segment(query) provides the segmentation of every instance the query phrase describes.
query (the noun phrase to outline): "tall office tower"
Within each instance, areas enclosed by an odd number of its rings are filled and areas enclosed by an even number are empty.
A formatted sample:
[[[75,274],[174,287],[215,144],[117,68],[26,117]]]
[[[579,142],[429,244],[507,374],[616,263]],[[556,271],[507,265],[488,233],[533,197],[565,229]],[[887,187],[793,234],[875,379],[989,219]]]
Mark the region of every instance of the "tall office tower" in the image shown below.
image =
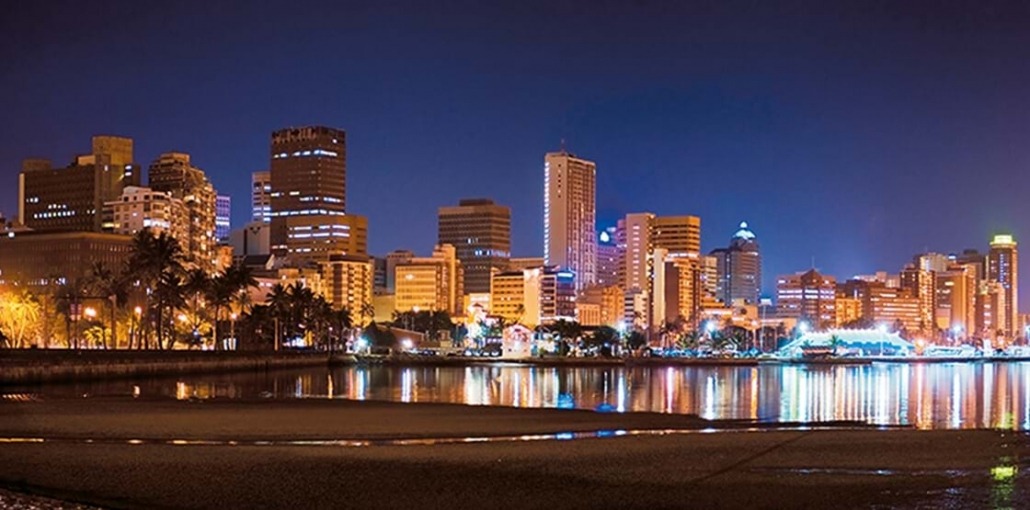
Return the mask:
[[[621,271],[619,266],[622,262],[622,252],[616,240],[617,227],[609,227],[601,231],[598,237],[597,258],[597,270],[596,285],[600,287],[621,286],[622,284],[620,277]]]
[[[258,171],[252,173],[251,199],[252,215],[252,221],[266,223],[270,223],[272,210],[271,201],[272,186],[271,183],[271,175],[269,171]]]
[[[142,172],[133,161],[133,141],[129,138],[110,136],[93,136],[91,153],[77,156],[71,164],[64,168],[53,168],[49,159],[28,159],[24,161],[19,176],[19,223],[37,231],[49,232],[78,231],[98,232],[111,229],[110,211],[105,211],[105,204],[118,198],[126,186],[139,186]]]
[[[806,272],[790,275],[780,276],[777,280],[777,312],[780,317],[787,318],[793,318],[806,321],[814,328],[823,329],[835,326],[837,322],[836,302],[837,298],[836,294],[837,282],[833,276],[824,275],[812,269]]]
[[[324,261],[331,255],[364,255],[367,241],[367,218],[345,214],[346,174],[346,133],[342,130],[320,126],[281,129],[272,133],[270,147],[271,211],[271,240],[273,253],[279,256],[287,256],[296,264]]]
[[[1004,333],[1007,337],[1011,338],[1020,334],[1017,330],[1019,326],[1018,307],[1018,259],[1017,244],[1012,235],[995,235],[991,243],[987,261],[987,278],[999,283],[1004,290],[1004,309],[999,311],[1004,317]]]
[[[510,256],[511,211],[509,207],[496,204],[490,199],[462,199],[457,206],[447,206],[438,208],[438,245],[449,244],[454,246],[464,269],[465,280],[464,291],[468,293],[490,293],[491,273],[506,270]]]
[[[171,152],[162,154],[150,165],[148,173],[150,188],[156,191],[169,193],[183,202],[188,217],[186,223],[185,242],[180,243],[188,261],[197,267],[208,270],[213,269],[215,264],[216,228],[216,191],[202,170],[192,166],[189,154]]]
[[[374,257],[372,261],[373,263],[373,291],[374,295],[382,295],[387,293],[387,268],[386,259],[382,257]]]
[[[719,299],[719,278],[718,267],[720,257],[709,255],[703,255],[699,257],[702,308],[703,307],[714,307]]]
[[[945,272],[936,273],[936,286],[938,313],[937,327],[948,332],[948,336],[955,339],[964,338],[965,334],[976,331],[976,300],[977,290],[976,271],[974,267],[964,264],[952,263]]]
[[[749,304],[757,304],[761,285],[761,258],[759,246],[755,234],[749,230],[747,222],[742,222],[739,229],[732,238],[728,247],[714,250],[709,254],[716,257],[718,274],[717,283],[717,294],[719,299],[727,305],[731,305],[735,300],[742,300]]]
[[[596,279],[596,166],[594,162],[578,158],[564,150],[545,154],[544,219],[544,263],[548,266],[557,266],[574,272],[577,292],[592,285]]]
[[[937,293],[936,286],[937,280],[935,271],[922,268],[933,266],[921,264],[907,264],[900,273],[900,285],[902,289],[906,289],[919,300],[920,331],[927,332],[935,332],[936,325]],[[916,256],[916,262],[922,261],[922,257]]]
[[[441,245],[436,247],[431,257],[415,257],[395,266],[395,309],[400,312],[411,311],[445,311],[454,316],[461,315],[464,311],[463,270],[461,262],[457,259],[455,247],[449,245]]]
[[[625,267],[625,280],[622,287],[627,291],[639,291],[650,292],[650,278],[653,260],[652,253],[654,246],[651,239],[651,222],[655,217],[654,213],[628,213],[622,224],[625,231],[625,253],[624,257]]]
[[[215,231],[216,239],[221,243],[227,243],[231,230],[231,197],[227,195],[217,195],[216,200],[216,226]]]

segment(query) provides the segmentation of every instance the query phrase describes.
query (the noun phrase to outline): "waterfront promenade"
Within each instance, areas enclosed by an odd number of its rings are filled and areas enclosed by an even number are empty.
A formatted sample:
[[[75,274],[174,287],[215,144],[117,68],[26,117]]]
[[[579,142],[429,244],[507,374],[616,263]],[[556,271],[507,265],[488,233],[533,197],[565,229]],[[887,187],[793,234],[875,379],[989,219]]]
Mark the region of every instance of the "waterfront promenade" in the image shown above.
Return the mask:
[[[825,424],[818,430],[798,429],[795,424],[763,424],[758,431],[745,421],[709,422],[696,417],[645,413],[605,414],[583,411],[323,400],[184,401],[119,398],[0,402],[0,484],[1,488],[112,508],[543,508],[785,508],[857,508],[873,506],[915,508],[1019,507],[1030,494],[1029,442],[1024,434],[1000,431],[946,431],[882,430],[847,423]]]

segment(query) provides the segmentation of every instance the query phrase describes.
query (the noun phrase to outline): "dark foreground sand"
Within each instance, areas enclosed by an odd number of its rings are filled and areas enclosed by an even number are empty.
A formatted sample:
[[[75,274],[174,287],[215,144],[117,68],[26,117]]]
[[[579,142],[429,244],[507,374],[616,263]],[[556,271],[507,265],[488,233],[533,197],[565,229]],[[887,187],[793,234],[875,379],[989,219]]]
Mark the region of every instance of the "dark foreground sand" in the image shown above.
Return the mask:
[[[741,423],[719,423],[732,430],[721,432],[581,439],[404,445],[340,446],[254,445],[255,440],[480,437],[574,431],[672,428],[701,430],[714,424],[691,417],[644,414],[599,414],[594,412],[325,401],[200,402],[76,400],[0,404],[0,438],[62,438],[59,442],[0,443],[0,487],[99,506],[135,508],[657,508],[1030,508],[1030,439],[1024,434],[994,431],[921,431],[864,429],[741,431]],[[179,446],[152,441],[176,439],[236,440],[245,445]],[[125,443],[130,439],[150,440],[139,445]]]

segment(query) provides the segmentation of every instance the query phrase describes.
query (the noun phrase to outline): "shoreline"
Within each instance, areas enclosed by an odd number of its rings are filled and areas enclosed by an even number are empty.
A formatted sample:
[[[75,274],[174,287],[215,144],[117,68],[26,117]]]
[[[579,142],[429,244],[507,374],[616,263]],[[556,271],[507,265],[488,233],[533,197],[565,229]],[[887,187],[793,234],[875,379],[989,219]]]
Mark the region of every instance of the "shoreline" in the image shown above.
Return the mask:
[[[882,363],[919,364],[974,363],[1015,363],[1030,362],[1030,357],[944,358],[891,358],[887,357],[810,359],[700,358],[642,357],[638,358],[570,358],[544,357],[515,359],[495,358],[397,355],[387,356],[360,356],[340,353],[292,351],[270,352],[228,351],[143,351],[1,350],[0,355],[0,387],[53,383],[76,382],[169,376],[184,374],[210,374],[240,372],[258,372],[293,368],[347,366],[352,365],[402,367],[410,366],[459,367],[488,364],[505,364],[532,367],[586,368],[651,367],[753,367],[787,365],[819,366],[849,366]]]
[[[396,508],[501,506],[507,508],[654,508],[659,507],[749,508],[886,506],[904,508],[1018,506],[1030,489],[1030,474],[1005,459],[1030,453],[1030,438],[1019,432],[993,430],[941,430],[887,429],[852,423],[809,423],[810,429],[773,427],[751,432],[752,421],[707,421],[694,416],[647,413],[606,414],[589,411],[325,400],[192,401],[118,399],[0,402],[0,437],[56,438],[49,442],[0,442],[0,488],[108,508],[275,508],[352,507]],[[654,430],[651,434],[595,434],[619,430]],[[1005,484],[1008,501],[994,500],[999,482]]]

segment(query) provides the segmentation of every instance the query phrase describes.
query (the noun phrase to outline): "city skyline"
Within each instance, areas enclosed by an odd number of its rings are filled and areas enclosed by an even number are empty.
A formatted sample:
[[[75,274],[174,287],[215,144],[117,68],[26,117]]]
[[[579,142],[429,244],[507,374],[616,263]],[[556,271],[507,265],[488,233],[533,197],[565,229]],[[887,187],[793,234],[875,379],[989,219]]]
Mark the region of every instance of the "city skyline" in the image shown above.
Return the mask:
[[[723,65],[693,49],[691,37],[677,35],[660,19],[651,27],[656,33],[613,57],[633,75],[601,86],[571,78],[543,58],[550,49],[574,62],[588,34],[493,55],[496,44],[473,50],[455,41],[434,41],[431,50],[414,46],[419,35],[467,25],[491,12],[452,5],[422,20],[401,19],[405,30],[391,35],[381,50],[357,43],[356,55],[339,57],[367,76],[341,89],[349,74],[317,67],[318,52],[296,66],[327,84],[306,84],[305,94],[285,95],[285,80],[267,69],[291,62],[287,53],[266,47],[270,61],[233,60],[268,12],[252,12],[212,46],[229,63],[224,70],[196,63],[204,84],[156,87],[161,95],[138,92],[169,77],[149,64],[130,59],[113,67],[126,76],[138,75],[144,86],[113,78],[100,85],[54,83],[54,73],[75,70],[81,55],[95,50],[105,62],[140,48],[125,44],[175,7],[162,7],[152,16],[130,8],[113,16],[112,22],[142,17],[119,35],[104,34],[75,46],[19,26],[13,33],[28,44],[43,40],[38,48],[12,54],[2,89],[12,115],[0,148],[6,186],[0,187],[0,209],[9,219],[16,215],[15,175],[22,159],[42,155],[63,166],[87,136],[109,133],[133,138],[141,164],[173,150],[189,153],[220,192],[234,196],[233,227],[246,224],[251,172],[267,167],[268,133],[285,126],[321,124],[342,128],[350,134],[348,209],[369,217],[369,252],[379,255],[405,248],[427,255],[435,242],[435,208],[479,195],[511,207],[513,256],[539,256],[542,234],[541,154],[558,149],[564,137],[571,152],[597,163],[598,231],[631,212],[700,216],[704,222],[703,252],[719,247],[741,221],[748,221],[763,242],[763,294],[771,296],[775,277],[807,269],[813,257],[819,271],[842,278],[877,270],[897,271],[914,252],[985,249],[993,234],[1010,233],[1022,240],[1030,210],[1019,200],[1016,170],[1022,168],[1026,100],[1017,93],[1023,70],[1013,63],[1025,38],[1011,13],[985,11],[959,20],[957,13],[939,12],[930,20],[915,12],[873,13],[843,23],[814,8],[807,14],[824,22],[765,51],[758,49],[802,22],[783,13],[738,43],[717,46]],[[743,35],[755,19],[715,11],[703,15],[730,21],[724,35],[696,28],[696,40],[727,43]],[[608,8],[564,23],[612,28],[618,15],[652,16],[663,7]],[[501,22],[519,40],[555,24],[529,9]],[[370,63],[382,51],[395,62],[421,58],[432,50],[453,50],[457,56],[423,63],[405,71],[387,71]],[[185,58],[198,49],[148,37],[137,44],[165,58]],[[58,28],[94,15],[72,6],[60,14],[19,11],[11,17],[38,16]],[[935,59],[934,52],[965,42],[962,30],[934,31],[956,24],[975,34],[991,33],[957,57]],[[516,77],[524,92],[503,84],[491,74],[462,65],[461,58],[505,64],[502,78]],[[359,43],[392,18],[382,13],[366,12],[368,23],[337,39]],[[846,57],[807,67],[786,54],[794,48],[803,56]],[[697,73],[659,71],[659,61],[696,65]],[[572,66],[593,79],[604,74],[588,59]],[[959,76],[943,65],[956,59],[974,66]],[[418,90],[397,83],[418,74],[428,85]],[[457,94],[459,81],[471,79],[475,94]],[[415,96],[395,107],[383,101],[409,92]],[[294,50],[315,48],[315,37],[297,42]],[[632,56],[653,54],[656,60],[632,65]],[[859,47],[898,49],[892,57]],[[682,60],[670,61],[674,49],[687,51]],[[208,24],[223,21],[228,14],[215,12]],[[505,105],[504,94],[514,94],[514,107]],[[557,11],[576,11],[571,4],[559,4]],[[240,87],[236,73],[253,82]],[[464,162],[489,160],[490,168]],[[791,91],[784,84],[808,80]],[[862,87],[847,79],[862,76]],[[540,95],[539,106],[526,96]],[[155,114],[168,122],[150,122]],[[390,200],[390,210],[376,206]]]

